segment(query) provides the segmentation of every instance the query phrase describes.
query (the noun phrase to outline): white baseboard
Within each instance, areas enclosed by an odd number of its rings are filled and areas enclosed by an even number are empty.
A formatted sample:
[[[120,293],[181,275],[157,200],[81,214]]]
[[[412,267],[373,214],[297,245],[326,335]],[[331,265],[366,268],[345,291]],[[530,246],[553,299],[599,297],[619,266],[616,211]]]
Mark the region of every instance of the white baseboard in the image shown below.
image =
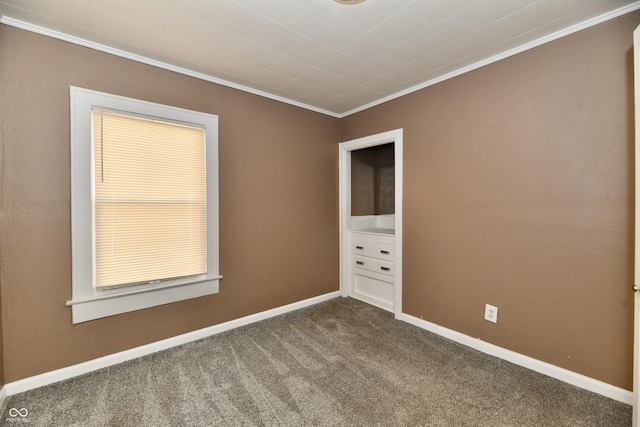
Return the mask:
[[[243,326],[326,301],[340,296],[340,291],[330,293],[251,315],[156,342],[49,372],[6,384],[0,390],[0,407],[6,397],[68,379],[143,356],[201,339]],[[398,319],[461,344],[562,381],[629,405],[633,404],[633,392],[609,384],[489,343],[404,313],[397,317]]]
[[[418,318],[402,313],[398,319],[446,338],[485,353],[573,385],[621,402],[629,405],[633,405],[633,393],[629,391],[595,379],[574,372],[524,355],[489,343],[481,340]]]
[[[6,384],[0,392],[0,396],[10,396],[33,389],[71,378],[137,358],[221,333],[233,329],[326,301],[340,296],[340,291],[333,292],[247,316],[163,340],[88,361]]]

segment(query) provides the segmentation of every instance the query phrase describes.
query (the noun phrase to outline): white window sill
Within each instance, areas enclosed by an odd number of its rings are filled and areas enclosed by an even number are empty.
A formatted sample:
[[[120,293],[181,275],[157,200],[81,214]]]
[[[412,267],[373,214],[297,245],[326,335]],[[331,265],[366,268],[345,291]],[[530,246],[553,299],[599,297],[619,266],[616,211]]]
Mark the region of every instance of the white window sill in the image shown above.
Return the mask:
[[[218,293],[219,289],[219,281],[223,276],[213,277],[194,282],[163,285],[157,285],[152,288],[139,289],[131,288],[102,295],[98,294],[85,298],[67,301],[65,306],[71,306],[74,324],[123,313],[203,296]]]

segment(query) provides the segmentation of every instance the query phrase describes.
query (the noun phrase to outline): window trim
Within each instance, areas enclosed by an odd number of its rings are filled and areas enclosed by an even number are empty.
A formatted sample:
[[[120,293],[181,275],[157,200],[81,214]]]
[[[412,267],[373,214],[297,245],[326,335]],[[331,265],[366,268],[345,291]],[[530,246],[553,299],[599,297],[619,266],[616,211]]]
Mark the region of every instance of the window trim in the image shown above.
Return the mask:
[[[72,320],[74,324],[122,313],[217,293],[219,289],[219,230],[218,176],[218,116],[150,102],[70,86],[71,128],[71,200],[72,256],[72,299],[65,303],[72,308]],[[91,109],[96,106],[204,126],[206,134],[207,233],[207,274],[164,281],[158,284],[137,285],[128,287],[96,290],[93,286],[93,269],[92,190],[92,176]]]

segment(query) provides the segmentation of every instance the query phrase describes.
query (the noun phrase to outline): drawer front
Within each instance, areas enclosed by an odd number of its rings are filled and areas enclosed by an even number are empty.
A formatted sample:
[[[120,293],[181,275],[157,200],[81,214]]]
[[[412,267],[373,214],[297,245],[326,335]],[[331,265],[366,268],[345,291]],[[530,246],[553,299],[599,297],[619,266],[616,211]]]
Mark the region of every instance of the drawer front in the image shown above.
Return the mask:
[[[374,242],[359,240],[354,240],[352,244],[353,255],[371,257],[383,260],[394,261],[394,255],[393,244],[390,244],[378,242]]]
[[[378,273],[390,276],[394,276],[394,264],[391,262],[386,262],[386,261],[358,256],[354,256],[354,268],[361,269]]]
[[[385,310],[393,312],[394,308],[395,290],[393,282],[383,281],[363,275],[355,274],[353,280],[354,280],[353,289],[354,291],[353,296],[366,302],[381,308]]]

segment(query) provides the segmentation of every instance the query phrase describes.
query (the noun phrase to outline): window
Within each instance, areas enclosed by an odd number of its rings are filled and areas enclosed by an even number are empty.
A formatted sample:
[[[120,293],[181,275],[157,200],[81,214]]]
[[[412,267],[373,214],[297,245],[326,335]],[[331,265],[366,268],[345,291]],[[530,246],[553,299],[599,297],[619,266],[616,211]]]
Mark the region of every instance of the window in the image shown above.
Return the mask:
[[[206,201],[205,128],[92,107],[93,144],[93,191],[94,275],[94,288],[101,289],[164,280],[171,278],[193,276],[206,273]]]
[[[73,252],[73,299],[66,304],[72,307],[73,324],[108,316],[218,292],[218,225],[217,116],[71,87],[72,246]]]

